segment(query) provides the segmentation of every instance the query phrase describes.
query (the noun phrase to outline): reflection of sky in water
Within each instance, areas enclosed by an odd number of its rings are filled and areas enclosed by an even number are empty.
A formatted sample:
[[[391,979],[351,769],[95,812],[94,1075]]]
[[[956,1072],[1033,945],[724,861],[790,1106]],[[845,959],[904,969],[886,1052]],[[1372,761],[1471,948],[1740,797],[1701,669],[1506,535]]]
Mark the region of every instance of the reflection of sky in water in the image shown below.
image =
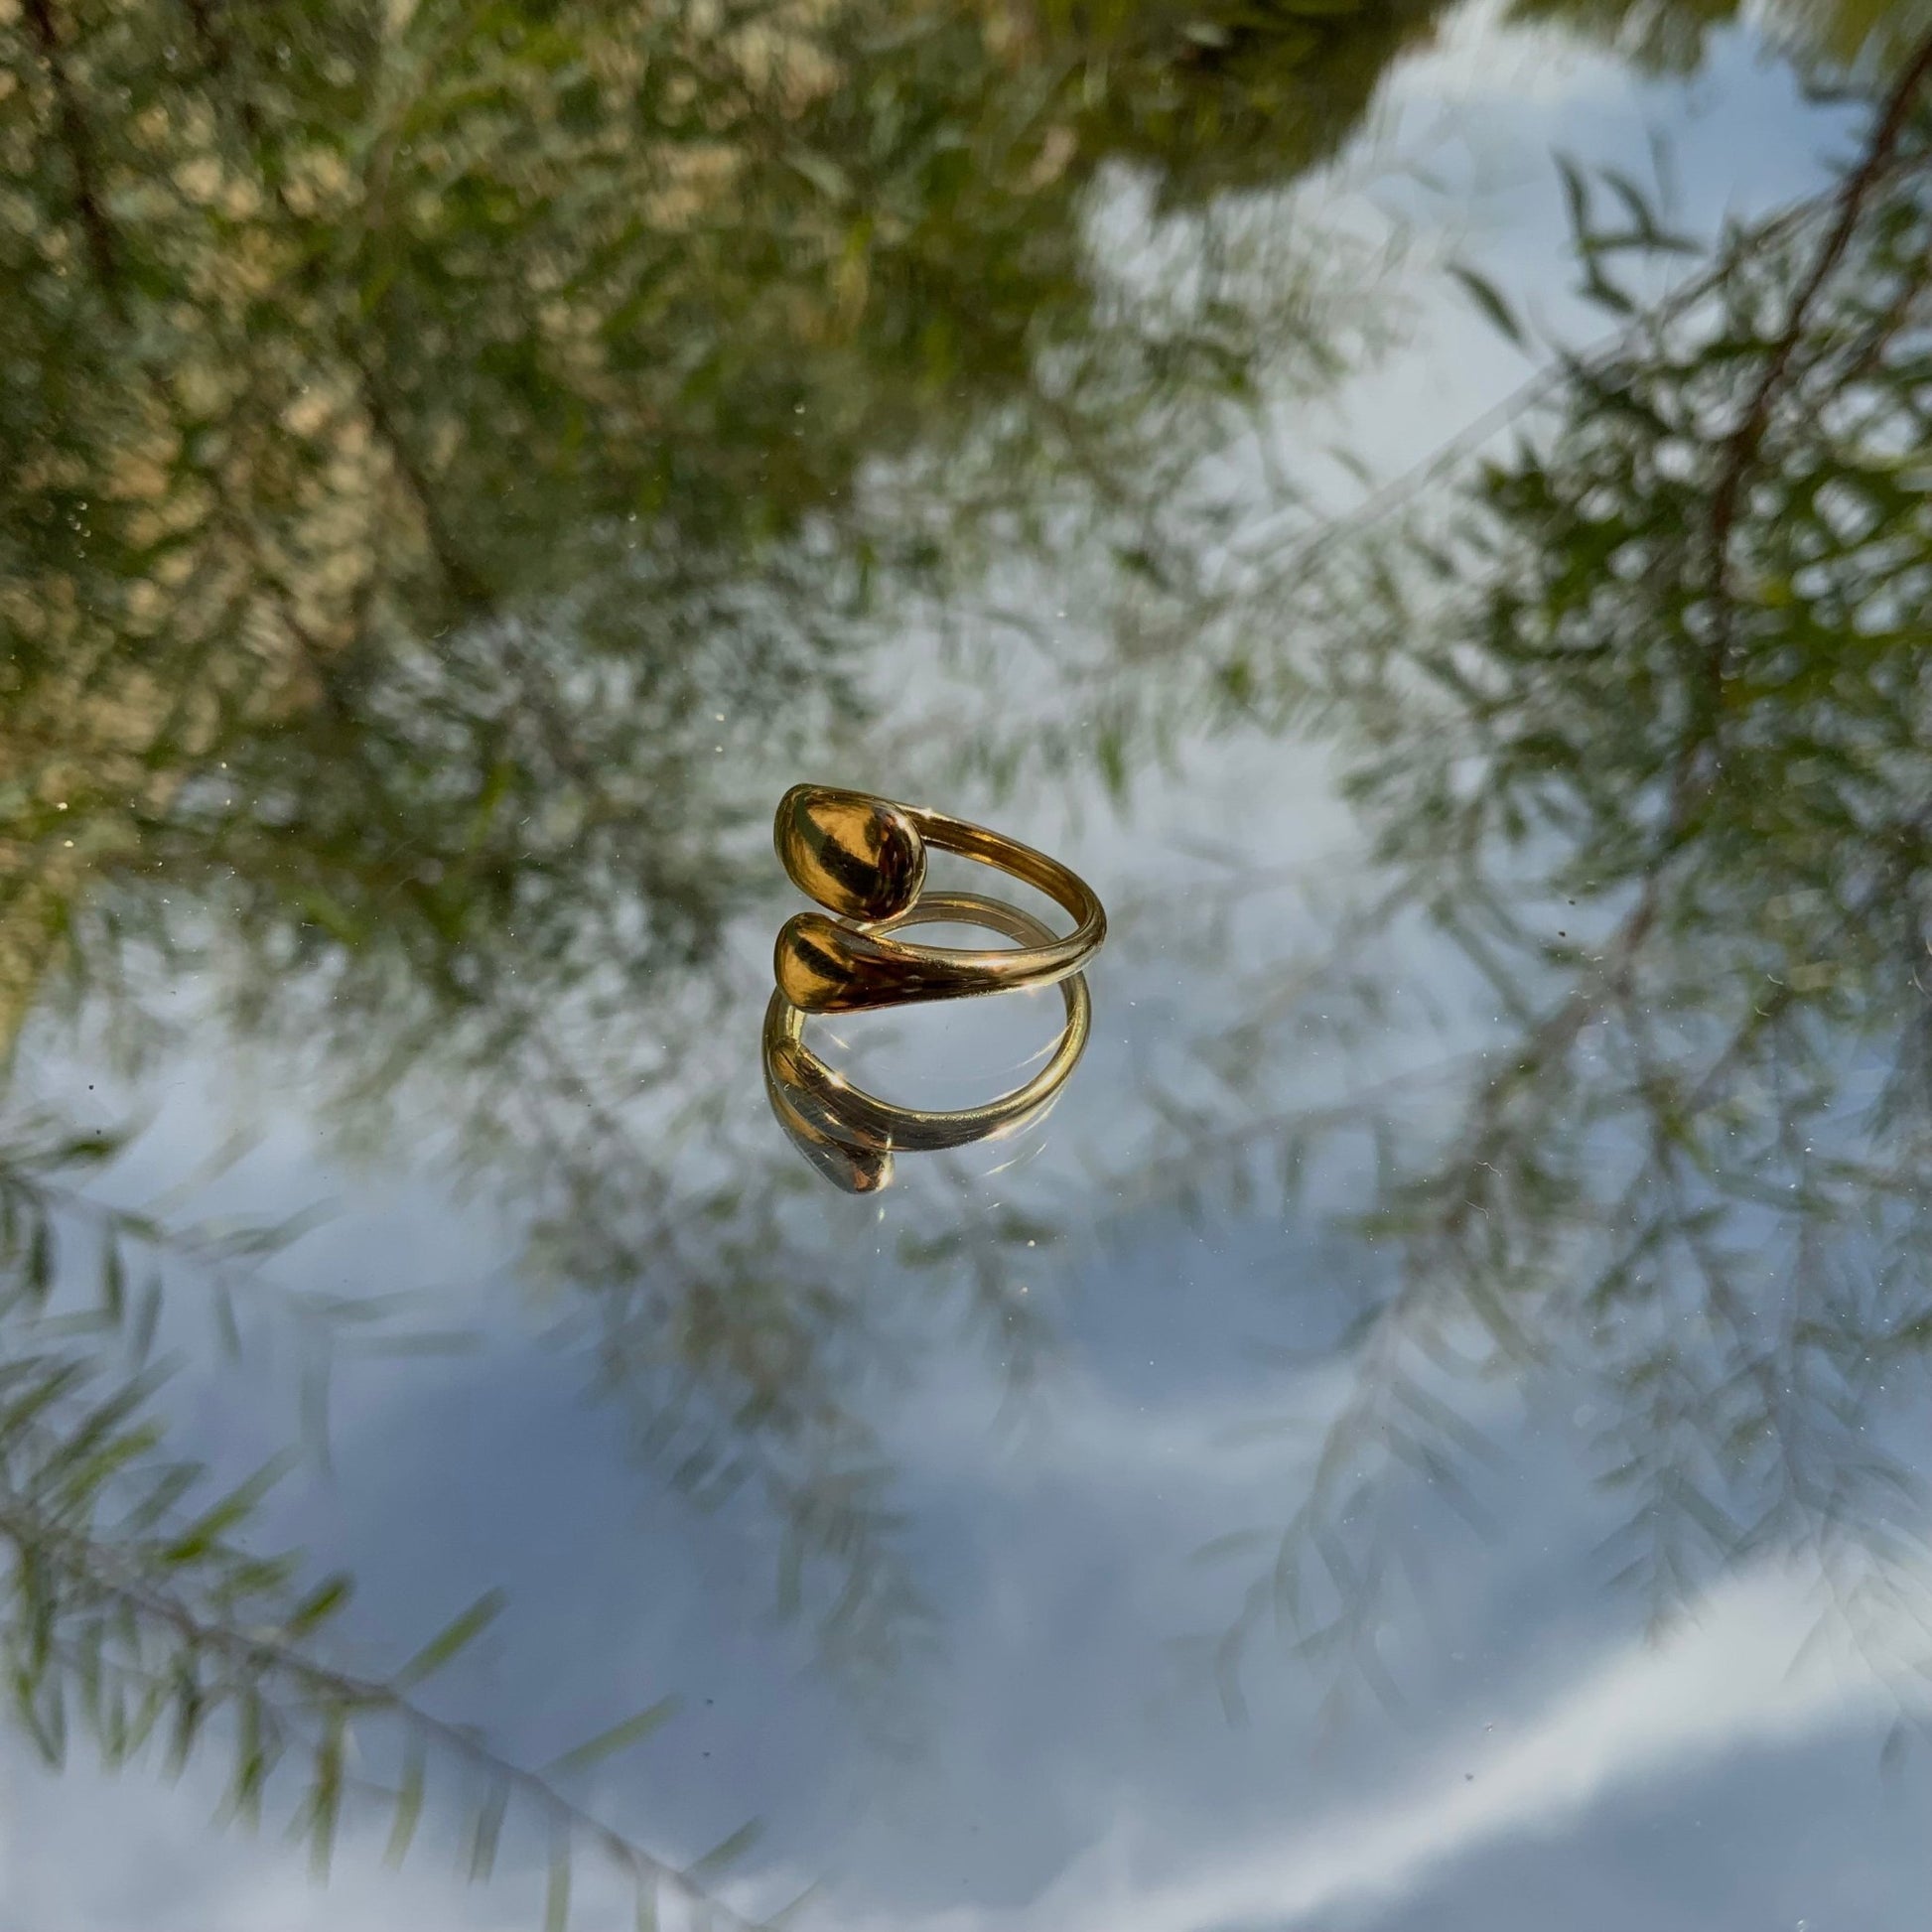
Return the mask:
[[[1433,1512],[1411,1525],[1419,1573],[1375,1643],[1409,1705],[1390,1713],[1361,1684],[1338,1724],[1319,1710],[1334,1673],[1259,1652],[1244,1671],[1247,1720],[1230,1726],[1189,1637],[1223,1625],[1246,1573],[1193,1559],[1212,1537],[1280,1523],[1307,1471],[1307,1440],[1242,1427],[1320,1417],[1334,1371],[1284,1372],[1254,1355],[1321,1311],[1323,1272],[1362,1264],[1255,1216],[1195,1225],[1146,1212],[1106,1228],[1081,1156],[1133,1132],[1139,1078],[1189,1005],[1216,992],[1185,949],[1187,865],[1140,844],[1150,824],[1176,839],[1229,837],[1260,862],[1345,852],[1346,828],[1311,754],[1237,740],[1184,759],[1123,825],[1103,803],[1025,826],[1120,902],[1088,1058],[1046,1123],[962,1168],[977,1175],[1022,1152],[1015,1196],[1047,1194],[1074,1231],[1028,1285],[1061,1328],[1035,1390],[1015,1396],[989,1339],[900,1311],[918,1346],[859,1397],[900,1469],[909,1558],[938,1615],[931,1648],[867,1712],[814,1678],[807,1635],[771,1616],[771,1530],[747,1506],[698,1517],[631,1456],[620,1417],[586,1402],[582,1344],[545,1346],[487,1200],[456,1201],[317,1154],[285,1126],[222,1186],[256,1206],[333,1198],[340,1212],[283,1270],[301,1288],[432,1285],[432,1304],[479,1325],[478,1354],[345,1367],[335,1392],[336,1480],[292,1482],[268,1528],[358,1570],[352,1633],[429,1629],[493,1583],[512,1590],[507,1618],[434,1690],[439,1709],[483,1712],[513,1755],[542,1762],[619,1714],[675,1691],[686,1709],[649,1746],[598,1773],[599,1805],[667,1850],[695,1854],[756,1813],[769,1830],[744,1869],[749,1903],[771,1905],[819,1874],[829,1889],[800,1922],[971,1932],[1194,1932],[1261,1925],[1601,1932],[1806,1924],[1873,1931],[1922,1922],[1925,1872],[1915,1776],[1879,1783],[1888,1698],[1849,1647],[1800,1642],[1817,1621],[1816,1581],[1770,1562],[1725,1587],[1654,1646],[1593,1554],[1611,1519],[1583,1483],[1565,1390],[1540,1387],[1531,1415],[1498,1394],[1484,1423],[1502,1451],[1479,1532]],[[1566,329],[1578,313],[1548,274],[1561,236],[1548,148],[1629,160],[1653,122],[1673,136],[1691,226],[1803,191],[1830,130],[1737,44],[1690,88],[1637,86],[1607,64],[1466,32],[1397,80],[1388,127],[1488,184],[1469,246],[1538,316]],[[84,1755],[54,1781],[10,1748],[0,1841],[0,1926],[203,1929],[530,1924],[535,1875],[461,1894],[431,1855],[386,1874],[373,1841],[350,1833],[326,1892],[281,1844],[206,1836],[212,1787],[101,1780]],[[1461,310],[1429,308],[1417,346],[1343,396],[1345,433],[1379,470],[1399,472],[1510,390],[1521,360]],[[880,1087],[915,1101],[1017,1066],[1042,1037],[1040,1011],[897,1020],[898,1046],[860,1061]],[[287,1436],[295,1376],[207,1371],[180,1386],[190,1437],[237,1469]],[[891,1294],[919,1193],[811,1201],[827,1240]],[[157,1110],[152,1160],[167,1168],[220,1131],[189,1058],[140,1089]],[[757,1110],[756,1005],[707,1066]],[[582,1923],[622,1922],[597,1876],[580,1874]],[[918,789],[909,754],[879,782]],[[1173,882],[1174,897],[1132,899],[1148,880]]]

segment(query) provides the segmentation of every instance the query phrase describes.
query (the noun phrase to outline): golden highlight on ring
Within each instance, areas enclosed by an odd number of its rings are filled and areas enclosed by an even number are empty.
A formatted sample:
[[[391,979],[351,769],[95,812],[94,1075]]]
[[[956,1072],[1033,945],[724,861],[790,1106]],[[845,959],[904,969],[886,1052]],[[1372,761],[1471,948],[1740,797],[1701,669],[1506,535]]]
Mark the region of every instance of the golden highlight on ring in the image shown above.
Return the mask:
[[[894,1154],[958,1147],[1011,1131],[1036,1115],[1058,1092],[1080,1057],[1090,1033],[1090,998],[1083,971],[1105,938],[1105,912],[1091,889],[1066,867],[1016,840],[939,812],[828,786],[798,785],[787,792],[776,810],[773,841],[788,877],[826,910],[795,915],[780,929],[773,955],[776,986],[763,1023],[762,1056],[768,1097],[781,1126],[820,1173],[850,1192],[876,1192],[892,1179]],[[1058,984],[1066,1012],[1062,1033],[1040,1070],[1021,1087],[987,1102],[947,1112],[902,1106],[852,1087],[803,1038],[806,1019]],[[1067,911],[1075,930],[1057,936],[1035,915],[979,894],[924,891],[928,847],[957,853],[1035,887]],[[1012,947],[972,949],[920,945],[897,936],[906,927],[944,922],[980,926],[1018,942]]]

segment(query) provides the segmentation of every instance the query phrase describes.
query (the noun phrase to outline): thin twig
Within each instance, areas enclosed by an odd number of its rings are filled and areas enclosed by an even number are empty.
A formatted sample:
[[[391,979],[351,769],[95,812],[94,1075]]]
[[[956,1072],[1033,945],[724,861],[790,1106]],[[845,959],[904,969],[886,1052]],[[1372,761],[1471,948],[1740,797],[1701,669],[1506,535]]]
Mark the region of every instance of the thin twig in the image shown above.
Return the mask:
[[[1715,738],[1732,637],[1728,577],[1729,548],[1743,487],[1757,460],[1777,394],[1786,381],[1815,305],[1842,260],[1872,193],[1888,172],[1918,91],[1932,75],[1932,36],[1926,37],[1886,96],[1863,160],[1846,179],[1833,202],[1838,213],[1808,276],[1791,304],[1787,319],[1737,426],[1727,441],[1725,459],[1713,494],[1709,533],[1714,613],[1712,637],[1706,655],[1703,704],[1705,735]]]
[[[104,299],[117,321],[127,320],[119,243],[104,208],[91,141],[69,68],[51,0],[25,0],[25,12],[47,67],[56,97],[61,134],[74,178],[75,202],[94,273]]]

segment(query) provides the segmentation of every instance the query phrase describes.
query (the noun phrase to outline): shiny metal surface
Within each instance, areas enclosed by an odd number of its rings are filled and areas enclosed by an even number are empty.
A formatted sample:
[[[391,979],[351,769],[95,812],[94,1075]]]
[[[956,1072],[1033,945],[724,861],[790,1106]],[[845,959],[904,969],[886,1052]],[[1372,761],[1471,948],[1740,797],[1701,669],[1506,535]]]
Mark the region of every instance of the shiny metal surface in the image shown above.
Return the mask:
[[[996,1099],[961,1108],[931,1111],[886,1101],[853,1086],[804,1042],[805,1014],[775,990],[767,1007],[762,1030],[761,1054],[769,1099],[781,1125],[815,1168],[849,1192],[876,1192],[892,1181],[894,1153],[939,1152],[1008,1134],[1037,1117],[1059,1091],[1084,1051],[1091,1029],[1091,1001],[1085,979],[1078,971],[1057,980],[1065,1006],[1065,1026],[1042,1067],[1023,1085]],[[1049,929],[1029,913],[979,895],[935,892],[893,919],[891,928],[941,922],[976,924],[1036,948],[1052,939]]]
[[[853,925],[816,913],[795,914],[780,930],[774,948],[774,976],[785,999],[804,1013],[835,1014],[874,1010],[911,1002],[956,999],[1053,984],[1085,966],[1106,939],[1106,913],[1091,889],[1068,868],[1015,839],[926,808],[896,805],[861,794],[802,784],[787,792],[777,808],[773,842],[793,884],[856,920],[861,906],[892,906]],[[926,845],[953,852],[1024,881],[1059,903],[1076,922],[1073,932],[1011,950],[986,952],[909,944],[891,936],[895,919],[915,901],[923,877]]]
[[[802,891],[840,916],[859,921],[887,921],[910,908],[922,888],[925,874],[924,841],[909,812],[869,795],[802,783],[785,792],[774,813],[774,847],[788,877]]]

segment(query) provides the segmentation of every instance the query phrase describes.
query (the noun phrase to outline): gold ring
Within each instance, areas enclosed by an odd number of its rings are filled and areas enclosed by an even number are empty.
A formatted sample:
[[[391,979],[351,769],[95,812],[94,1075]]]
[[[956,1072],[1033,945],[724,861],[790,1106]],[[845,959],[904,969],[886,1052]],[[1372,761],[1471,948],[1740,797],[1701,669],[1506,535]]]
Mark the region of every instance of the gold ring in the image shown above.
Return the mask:
[[[1058,978],[1066,1015],[1064,1028],[1044,1066],[1026,1084],[993,1100],[959,1110],[929,1111],[890,1102],[852,1086],[803,1041],[806,1014],[776,989],[767,1007],[762,1034],[762,1057],[768,1100],[783,1129],[817,1170],[849,1192],[875,1192],[891,1183],[894,1151],[926,1152],[954,1148],[1010,1132],[1036,1115],[1053,1098],[1083,1053],[1090,1032],[1090,997],[1084,976],[1075,970]],[[978,895],[932,893],[880,926],[955,921],[999,930],[1031,950],[1050,944],[1051,930],[1031,913]]]
[[[828,910],[794,915],[781,929],[775,946],[774,974],[783,997],[801,1012],[831,1014],[1049,985],[1080,971],[1106,937],[1106,914],[1093,891],[1066,867],[1016,840],[928,808],[900,805],[866,793],[802,784],[786,792],[777,809],[773,843],[791,881]],[[1073,916],[1075,931],[1057,938],[1041,927],[1038,941],[1016,949],[968,950],[915,945],[892,938],[887,929],[907,919],[924,886],[927,846],[948,850],[1007,873],[1041,891]]]

